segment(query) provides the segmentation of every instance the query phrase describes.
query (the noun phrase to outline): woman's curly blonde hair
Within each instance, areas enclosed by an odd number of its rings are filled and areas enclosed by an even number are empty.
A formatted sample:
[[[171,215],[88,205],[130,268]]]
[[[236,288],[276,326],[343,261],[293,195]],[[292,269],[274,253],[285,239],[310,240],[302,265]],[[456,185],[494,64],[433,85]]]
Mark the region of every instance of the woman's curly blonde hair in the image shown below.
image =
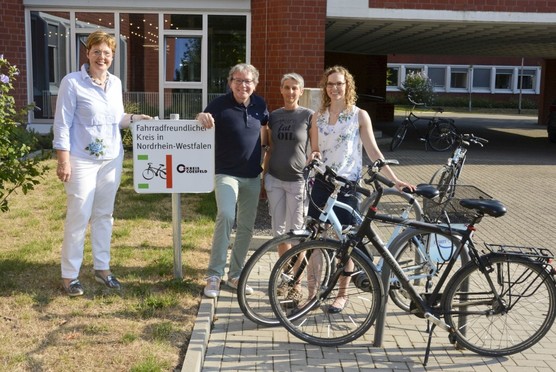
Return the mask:
[[[345,102],[348,110],[356,104],[357,98],[355,82],[353,76],[346,68],[342,66],[336,65],[337,66],[330,67],[326,69],[322,77],[320,82],[321,96],[321,106],[319,111],[322,113],[330,106],[331,100],[326,91],[328,79],[329,76],[334,73],[339,73],[344,75],[346,83],[345,90]]]

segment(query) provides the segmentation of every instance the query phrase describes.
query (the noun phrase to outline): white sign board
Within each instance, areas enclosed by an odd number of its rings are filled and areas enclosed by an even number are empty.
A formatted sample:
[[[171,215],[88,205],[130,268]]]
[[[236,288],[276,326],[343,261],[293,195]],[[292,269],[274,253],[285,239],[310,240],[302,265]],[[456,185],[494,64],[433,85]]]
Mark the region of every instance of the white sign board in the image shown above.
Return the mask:
[[[143,120],[133,124],[134,190],[139,193],[208,193],[214,189],[214,128],[208,129],[201,126],[197,120]]]

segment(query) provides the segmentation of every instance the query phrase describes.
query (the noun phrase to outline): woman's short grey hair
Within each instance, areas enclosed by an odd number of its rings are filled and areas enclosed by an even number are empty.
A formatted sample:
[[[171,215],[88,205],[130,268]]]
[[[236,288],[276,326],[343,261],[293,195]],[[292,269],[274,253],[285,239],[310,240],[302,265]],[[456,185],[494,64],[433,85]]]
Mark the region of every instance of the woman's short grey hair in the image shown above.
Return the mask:
[[[258,85],[259,79],[259,73],[258,71],[253,65],[249,64],[242,63],[236,65],[231,68],[229,73],[228,80],[230,82],[232,81],[233,77],[234,74],[238,72],[243,73],[251,73],[253,77],[253,82]]]
[[[296,81],[301,89],[305,88],[304,87],[304,80],[302,76],[296,73],[288,73],[284,74],[281,80],[281,86],[283,86],[284,82],[289,79]]]

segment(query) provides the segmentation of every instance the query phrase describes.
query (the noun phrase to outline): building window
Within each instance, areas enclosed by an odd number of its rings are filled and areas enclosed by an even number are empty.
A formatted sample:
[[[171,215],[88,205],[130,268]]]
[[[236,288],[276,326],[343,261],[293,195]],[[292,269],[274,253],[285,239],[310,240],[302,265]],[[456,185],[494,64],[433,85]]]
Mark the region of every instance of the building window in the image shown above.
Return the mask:
[[[201,37],[166,37],[167,65],[166,71],[167,71],[166,81],[197,82],[201,82]]]
[[[387,70],[387,87],[399,87],[400,85],[399,76],[400,68],[398,67],[388,67]]]
[[[535,90],[536,74],[536,70],[532,69],[524,69],[522,73],[520,69],[518,74],[517,87],[518,90],[522,89],[525,90]]]
[[[512,69],[496,69],[495,85],[495,89],[500,90],[511,90],[512,88],[512,78],[514,70]]]
[[[445,90],[446,86],[446,67],[429,67],[428,70],[428,76],[432,83],[435,90]]]
[[[473,84],[472,86],[473,90],[490,90],[491,82],[491,68],[473,68]]]
[[[450,88],[455,89],[467,89],[468,85],[468,69],[466,68],[452,68],[450,74]]]
[[[208,84],[209,102],[211,94],[223,94],[228,90],[227,78],[230,68],[236,64],[242,62],[246,62],[246,24],[247,20],[245,16],[233,16],[209,15],[208,20]]]
[[[423,67],[414,67],[408,66],[410,67],[406,67],[405,75],[415,74],[422,73],[424,69]]]
[[[169,30],[202,30],[202,15],[178,14],[171,15],[165,15],[164,20],[164,29]]]

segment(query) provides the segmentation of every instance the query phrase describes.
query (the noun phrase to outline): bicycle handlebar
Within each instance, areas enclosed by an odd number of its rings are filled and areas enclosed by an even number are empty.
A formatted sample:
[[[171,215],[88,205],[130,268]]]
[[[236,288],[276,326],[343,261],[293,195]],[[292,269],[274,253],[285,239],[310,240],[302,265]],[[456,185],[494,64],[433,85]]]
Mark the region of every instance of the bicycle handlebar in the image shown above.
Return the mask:
[[[337,186],[342,187],[347,186],[355,188],[357,187],[357,183],[346,179],[337,175],[335,171],[318,159],[313,159],[305,168],[306,172],[313,170],[322,175],[326,181]],[[391,180],[379,173],[382,168],[386,165],[393,164],[399,164],[398,160],[387,160],[379,159],[368,166],[367,174],[371,177],[365,180],[365,183],[370,184],[376,180],[390,187],[395,185]]]
[[[460,137],[461,141],[468,146],[471,142],[472,143],[476,144],[482,147],[489,142],[487,139],[476,136],[473,134],[461,134]]]

